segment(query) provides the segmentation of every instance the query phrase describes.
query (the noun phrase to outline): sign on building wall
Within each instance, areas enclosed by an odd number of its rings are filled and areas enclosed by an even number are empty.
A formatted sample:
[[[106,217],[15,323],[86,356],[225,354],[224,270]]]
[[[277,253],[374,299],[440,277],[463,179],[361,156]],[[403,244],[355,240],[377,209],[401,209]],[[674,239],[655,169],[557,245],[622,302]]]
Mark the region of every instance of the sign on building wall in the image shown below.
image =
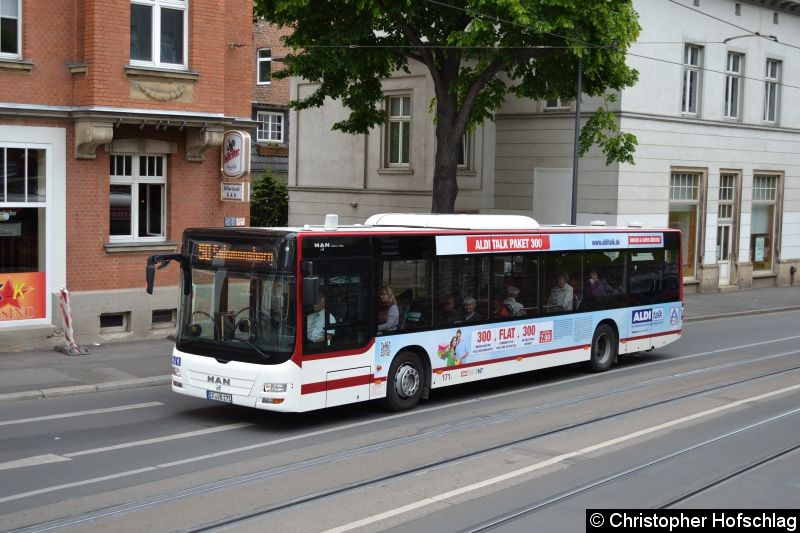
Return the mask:
[[[223,182],[221,185],[221,195],[220,199],[223,201],[244,202],[249,201],[249,183],[245,182]]]
[[[0,274],[0,322],[20,320],[45,318],[47,309],[45,297],[47,293],[45,272],[28,272],[24,273],[8,273]]]
[[[221,171],[224,176],[230,178],[238,178],[250,173],[250,159],[251,141],[249,133],[235,130],[225,132],[223,139],[221,158]]]

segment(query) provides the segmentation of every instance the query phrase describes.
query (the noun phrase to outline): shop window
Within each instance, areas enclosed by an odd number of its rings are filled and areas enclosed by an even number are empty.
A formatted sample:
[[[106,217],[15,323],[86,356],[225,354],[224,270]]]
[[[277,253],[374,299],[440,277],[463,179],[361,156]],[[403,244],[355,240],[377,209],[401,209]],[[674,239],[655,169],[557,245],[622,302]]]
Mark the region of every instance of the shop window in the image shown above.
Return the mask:
[[[779,197],[779,176],[771,175],[761,175],[755,174],[754,178],[751,222],[750,255],[754,271],[772,271],[775,258],[775,253],[777,209]]]
[[[696,172],[672,172],[670,184],[669,228],[678,229],[682,232],[683,273],[686,278],[696,278],[697,270],[698,251],[700,246],[701,216],[701,210],[700,193],[703,174]]]

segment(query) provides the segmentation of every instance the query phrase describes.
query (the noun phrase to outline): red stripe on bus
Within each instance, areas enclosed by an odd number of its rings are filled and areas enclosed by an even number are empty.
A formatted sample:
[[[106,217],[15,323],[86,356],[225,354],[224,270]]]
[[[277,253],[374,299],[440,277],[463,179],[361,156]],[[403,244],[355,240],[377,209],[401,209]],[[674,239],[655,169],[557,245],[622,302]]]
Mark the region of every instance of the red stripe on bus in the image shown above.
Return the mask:
[[[357,376],[327,381],[304,384],[301,387],[301,395],[310,394],[351,387],[359,386],[369,384],[374,381],[374,375],[371,374]]]
[[[447,370],[453,370],[461,368],[466,368],[478,366],[486,366],[491,364],[504,362],[546,355],[556,353],[582,349],[586,350],[590,349],[590,345],[579,345],[570,347],[548,350],[534,353],[530,353],[483,361],[469,362],[458,365],[433,369],[434,371]]]
[[[621,339],[621,342],[626,342],[643,339],[654,337],[670,335],[675,334],[681,334],[682,330],[673,330],[665,332],[661,332],[644,335],[632,337]]]
[[[304,354],[301,358],[305,361],[319,360],[340,357],[346,356],[361,355],[365,354],[373,348],[375,341],[373,337],[368,344],[362,347],[350,350],[310,354]]]

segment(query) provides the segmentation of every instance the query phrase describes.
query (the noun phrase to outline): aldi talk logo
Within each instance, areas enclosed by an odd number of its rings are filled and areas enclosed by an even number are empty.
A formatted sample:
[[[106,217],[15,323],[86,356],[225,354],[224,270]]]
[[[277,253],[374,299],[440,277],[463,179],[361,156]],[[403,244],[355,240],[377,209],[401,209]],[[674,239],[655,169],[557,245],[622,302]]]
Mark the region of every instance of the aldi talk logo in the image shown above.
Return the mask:
[[[635,324],[639,324],[652,322],[653,318],[653,309],[645,309],[643,310],[632,311],[632,322],[635,326]]]

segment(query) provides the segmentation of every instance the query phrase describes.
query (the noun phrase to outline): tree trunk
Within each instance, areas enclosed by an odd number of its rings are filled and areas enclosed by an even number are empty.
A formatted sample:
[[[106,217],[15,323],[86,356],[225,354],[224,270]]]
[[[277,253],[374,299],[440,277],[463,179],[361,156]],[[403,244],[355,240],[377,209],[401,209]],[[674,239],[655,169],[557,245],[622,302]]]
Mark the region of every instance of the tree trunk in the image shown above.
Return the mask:
[[[437,118],[436,131],[437,144],[435,154],[435,163],[433,181],[432,202],[431,213],[453,213],[455,209],[455,204],[458,193],[457,175],[458,157],[458,149],[464,132],[459,133],[452,120],[448,120],[447,113],[443,113],[440,105]]]

